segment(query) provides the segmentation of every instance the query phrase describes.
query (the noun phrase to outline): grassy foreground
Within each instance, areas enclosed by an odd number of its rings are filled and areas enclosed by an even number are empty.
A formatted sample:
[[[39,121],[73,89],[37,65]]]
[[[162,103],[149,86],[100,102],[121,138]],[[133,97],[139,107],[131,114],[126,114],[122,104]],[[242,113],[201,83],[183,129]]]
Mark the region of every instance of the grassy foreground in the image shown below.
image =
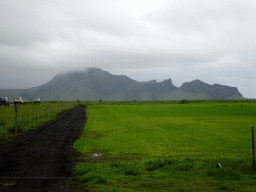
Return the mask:
[[[221,190],[256,191],[256,172],[251,169],[251,127],[255,125],[256,103],[207,103],[173,104],[155,104],[145,103],[141,105],[134,104],[112,105],[91,105],[87,110],[87,121],[83,136],[73,144],[76,149],[85,154],[82,162],[77,165],[74,171],[74,180],[72,184],[79,184],[88,190],[111,191],[191,191],[216,191]],[[217,162],[222,164],[222,168],[216,169]],[[99,156],[93,154],[101,154]]]

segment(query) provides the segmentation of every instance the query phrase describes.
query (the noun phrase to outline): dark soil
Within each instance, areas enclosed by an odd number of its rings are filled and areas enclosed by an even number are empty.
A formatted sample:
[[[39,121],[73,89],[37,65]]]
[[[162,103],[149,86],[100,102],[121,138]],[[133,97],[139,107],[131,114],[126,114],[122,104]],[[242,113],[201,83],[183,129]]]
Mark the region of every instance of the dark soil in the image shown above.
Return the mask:
[[[0,145],[0,191],[13,191],[17,192],[32,191],[49,191],[53,192],[62,191],[73,191],[66,183],[71,180],[71,170],[75,165],[80,154],[73,149],[73,144],[75,140],[79,138],[84,126],[86,120],[85,111],[85,107],[81,106],[64,112],[55,119],[21,136],[19,136],[15,139],[7,143]],[[7,187],[6,184],[10,184]]]

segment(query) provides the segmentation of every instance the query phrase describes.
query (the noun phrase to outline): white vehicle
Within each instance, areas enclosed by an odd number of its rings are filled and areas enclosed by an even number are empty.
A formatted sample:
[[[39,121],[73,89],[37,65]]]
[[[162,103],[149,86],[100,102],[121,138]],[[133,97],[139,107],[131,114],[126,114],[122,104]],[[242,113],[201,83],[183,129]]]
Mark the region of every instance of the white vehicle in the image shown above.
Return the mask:
[[[19,103],[23,104],[23,100],[22,97],[15,97],[14,102],[14,104]]]
[[[36,98],[35,101],[36,102],[42,103],[41,102],[40,98]]]

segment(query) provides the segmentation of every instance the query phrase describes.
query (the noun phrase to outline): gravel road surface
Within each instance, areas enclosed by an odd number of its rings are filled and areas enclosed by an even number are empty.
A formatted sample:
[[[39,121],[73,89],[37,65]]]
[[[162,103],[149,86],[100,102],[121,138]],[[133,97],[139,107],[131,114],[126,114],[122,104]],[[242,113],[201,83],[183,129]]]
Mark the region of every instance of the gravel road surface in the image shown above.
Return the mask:
[[[70,187],[64,184],[69,181],[71,176],[71,170],[75,165],[80,154],[73,149],[72,146],[75,140],[79,138],[82,130],[86,121],[85,111],[86,107],[81,106],[64,112],[55,119],[21,136],[19,136],[15,139],[7,143],[0,145],[0,183],[9,183],[12,185],[0,187],[0,191],[13,191],[17,192],[36,191],[55,192],[64,191],[72,191]]]

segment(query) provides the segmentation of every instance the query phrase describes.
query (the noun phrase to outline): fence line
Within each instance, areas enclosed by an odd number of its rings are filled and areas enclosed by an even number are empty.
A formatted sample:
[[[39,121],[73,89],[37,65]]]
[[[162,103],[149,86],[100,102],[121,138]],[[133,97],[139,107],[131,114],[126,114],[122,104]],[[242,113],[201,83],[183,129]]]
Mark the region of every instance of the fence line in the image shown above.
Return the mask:
[[[36,121],[36,111],[33,112],[32,109],[30,110],[32,114],[32,118],[31,120],[30,112],[26,113],[28,114],[28,116],[24,115],[24,113],[21,114],[19,118],[18,115],[18,113],[17,106],[15,106],[16,111],[15,112],[14,129],[15,127],[14,134],[16,137],[20,131],[21,128],[22,132],[26,132],[30,130],[31,128],[30,121],[32,121],[33,125],[33,129],[34,129],[42,123],[44,122],[44,119],[50,118],[53,116],[58,115],[58,113],[63,111],[68,110],[74,107],[74,104],[71,102],[67,104],[58,105],[48,109],[44,108],[42,109],[41,120],[40,122],[40,113],[41,112],[37,111],[37,124]],[[10,126],[11,125],[12,127],[12,123],[10,123],[8,124],[7,117],[6,117],[1,121],[3,122],[2,124],[4,127],[4,132],[3,138],[0,138],[0,140],[3,139],[7,142],[8,140],[8,134],[10,135],[14,135],[11,133],[8,133],[8,125]],[[21,123],[20,125],[20,121],[21,119]],[[27,119],[28,121],[25,120]]]

